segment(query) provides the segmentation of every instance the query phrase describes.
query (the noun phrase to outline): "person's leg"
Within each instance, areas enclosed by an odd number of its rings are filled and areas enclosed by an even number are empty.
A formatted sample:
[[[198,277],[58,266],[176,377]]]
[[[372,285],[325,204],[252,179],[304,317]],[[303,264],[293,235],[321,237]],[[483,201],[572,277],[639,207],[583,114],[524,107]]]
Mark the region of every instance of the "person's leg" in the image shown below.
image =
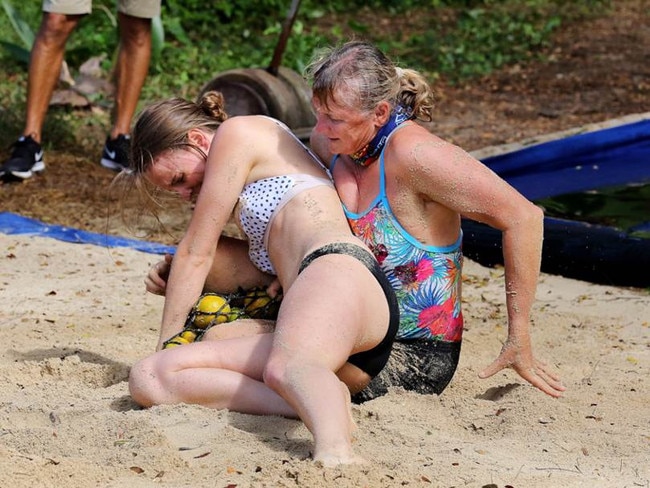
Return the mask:
[[[260,287],[266,288],[277,281],[275,277],[261,271],[253,265],[248,256],[248,242],[242,239],[222,236],[219,241],[212,267],[206,279],[203,291],[224,294],[228,294]],[[166,255],[163,259],[154,264],[145,279],[146,290],[154,294],[165,295],[166,285],[173,259],[173,255]],[[279,283],[269,293],[274,297],[280,292]]]
[[[261,334],[272,333],[275,329],[275,320],[251,319],[238,319],[234,321],[217,325],[212,327],[202,336],[201,341],[205,342],[210,341],[218,341],[227,339],[247,337]],[[364,389],[368,383],[368,376],[356,366],[347,362],[336,372],[338,379],[346,385],[351,394],[356,394]]]
[[[43,5],[43,13],[41,23],[32,48],[28,75],[26,103],[25,123],[22,134],[12,146],[11,154],[0,168],[0,178],[7,181],[24,180],[45,169],[42,146],[42,130],[52,94],[59,78],[66,43],[69,36],[82,16],[90,12],[90,1],[80,1],[68,2],[59,0],[55,2],[44,0]]]
[[[276,278],[259,270],[250,260],[248,253],[248,241],[241,239],[226,236],[222,236],[219,240],[212,269],[206,279],[205,290],[220,293],[232,293],[242,289],[247,290],[257,287],[268,287]]]
[[[136,110],[142,87],[146,79],[149,67],[151,52],[151,19],[135,17],[118,11],[120,42],[117,63],[114,72],[116,84],[115,104],[113,110],[113,124],[110,134],[110,139],[116,139],[120,134],[129,135],[131,130],[131,122]]]
[[[201,341],[205,342],[210,341],[219,341],[227,339],[247,337],[253,336],[261,334],[272,333],[275,328],[275,321],[271,320],[242,318],[231,322],[219,324],[212,327],[201,337]]]
[[[350,354],[370,349],[384,338],[388,327],[389,314],[385,296],[377,281],[360,262],[349,256],[322,256],[301,273],[284,297],[276,325],[273,347],[264,374],[264,381],[284,398],[296,411],[315,437],[314,459],[328,465],[357,462],[361,459],[353,453],[351,443],[352,428],[349,391],[334,373],[342,368]],[[366,375],[365,382],[369,381],[370,377]],[[360,375],[365,374],[357,369]]]
[[[37,142],[41,142],[43,125],[53,91],[57,83],[64,55],[67,40],[83,15],[67,15],[56,13],[44,12],[41,24],[32,49],[29,68],[25,126],[23,132],[24,136],[30,136]]]
[[[157,352],[135,364],[131,369],[129,380],[129,389],[132,397],[138,404],[147,407],[154,405],[183,403],[197,404],[216,409],[228,409],[243,413],[263,415],[278,415],[295,418],[295,411],[276,393],[261,381],[263,368],[266,363],[272,343],[272,337],[269,333],[253,337],[212,342],[199,342]]]

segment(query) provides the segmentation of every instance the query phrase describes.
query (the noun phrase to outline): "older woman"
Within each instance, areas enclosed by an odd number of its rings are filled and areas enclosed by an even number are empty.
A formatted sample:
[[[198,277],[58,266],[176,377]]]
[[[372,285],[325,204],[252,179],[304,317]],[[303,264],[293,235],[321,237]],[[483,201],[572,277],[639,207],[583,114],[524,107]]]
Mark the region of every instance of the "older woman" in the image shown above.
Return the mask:
[[[564,389],[557,377],[547,366],[533,357],[530,336],[530,312],[534,299],[540,267],[543,232],[543,213],[492,171],[458,147],[443,140],[417,123],[417,119],[431,121],[433,116],[433,92],[423,76],[414,70],[399,68],[374,45],[358,40],[324,52],[312,62],[309,70],[313,83],[313,102],[317,115],[317,122],[311,138],[312,149],[328,164],[347,216],[354,231],[372,250],[396,292],[400,306],[400,327],[397,339],[407,345],[400,348],[402,368],[395,368],[393,376],[386,376],[390,368],[373,381],[375,394],[384,392],[389,385],[396,385],[426,393],[439,393],[444,390],[455,371],[459,356],[463,327],[461,304],[462,235],[461,216],[486,223],[502,231],[505,268],[505,290],[508,318],[508,337],[497,359],[479,374],[485,379],[506,367],[511,367],[530,383],[551,396],[559,396]]]

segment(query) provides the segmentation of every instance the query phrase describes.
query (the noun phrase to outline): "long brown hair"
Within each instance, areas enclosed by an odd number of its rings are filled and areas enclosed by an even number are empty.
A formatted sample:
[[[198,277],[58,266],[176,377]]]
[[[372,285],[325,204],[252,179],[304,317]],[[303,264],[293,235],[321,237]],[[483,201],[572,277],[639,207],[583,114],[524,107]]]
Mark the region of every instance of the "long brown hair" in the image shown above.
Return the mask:
[[[191,129],[201,128],[214,133],[227,117],[224,107],[224,98],[220,92],[210,91],[202,95],[196,103],[180,98],[173,98],[157,102],[147,107],[140,115],[137,120],[133,131],[131,143],[130,166],[131,171],[137,175],[145,173],[155,158],[163,152],[175,148],[197,148],[188,141],[188,134]]]
[[[188,134],[191,129],[199,128],[212,132],[216,131],[223,121],[228,118],[224,105],[224,97],[219,91],[208,91],[200,96],[196,103],[180,98],[172,98],[156,102],[146,107],[137,118],[132,135],[129,159],[129,169],[118,174],[110,185],[120,193],[121,217],[125,225],[132,230],[137,228],[146,216],[153,217],[162,229],[166,226],[159,220],[159,212],[169,198],[178,198],[152,185],[144,176],[157,157],[165,151],[174,148],[190,148],[207,157],[202,150],[189,142]],[[133,204],[135,194],[137,205]]]

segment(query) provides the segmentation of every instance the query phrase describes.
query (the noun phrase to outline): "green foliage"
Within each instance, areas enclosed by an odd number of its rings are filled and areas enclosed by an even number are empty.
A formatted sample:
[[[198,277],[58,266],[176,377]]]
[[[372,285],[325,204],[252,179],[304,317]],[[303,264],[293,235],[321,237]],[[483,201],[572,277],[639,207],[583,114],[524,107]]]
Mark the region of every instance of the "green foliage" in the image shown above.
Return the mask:
[[[165,41],[165,35],[162,20],[160,16],[156,16],[156,17],[152,19],[152,51],[151,64],[155,66],[159,66]]]
[[[353,17],[346,26],[355,36],[370,39],[405,65],[421,70],[432,80],[442,76],[452,82],[487,74],[505,65],[542,58],[554,32],[564,22],[601,14],[611,5],[611,0],[583,0],[565,3],[561,0],[411,0],[399,3],[399,7],[392,6],[386,9],[398,9],[403,14],[408,12],[408,32],[395,30],[387,35],[379,28],[366,20],[371,10],[386,2],[370,0],[358,19]],[[341,33],[332,30],[330,38],[341,39]]]
[[[351,37],[366,38],[376,43],[402,65],[419,69],[432,80],[442,76],[453,82],[487,73],[504,65],[516,63],[542,56],[555,30],[564,22],[604,13],[611,0],[441,0],[330,0],[303,0],[282,58],[282,65],[301,73],[317,47],[343,41]],[[141,104],[172,95],[193,98],[216,74],[234,68],[267,67],[270,63],[292,0],[248,0],[232,1],[165,0],[161,17],[155,21],[153,30],[154,48],[149,76],[142,93]],[[37,30],[41,17],[41,3],[1,0],[5,10],[0,13],[0,42],[7,48],[0,51],[0,61],[3,67],[0,85],[5,107],[16,103],[10,113],[21,114],[25,93],[28,32]],[[82,20],[68,42],[65,58],[73,72],[90,57],[104,55],[104,68],[108,74],[118,43],[114,0],[93,1],[94,11]],[[46,126],[56,116],[48,115]]]
[[[19,38],[21,45],[17,44],[9,40],[0,40],[0,45],[2,45],[10,56],[17,61],[25,63],[29,63],[30,51],[35,37],[33,31],[28,24],[14,7],[9,0],[2,0],[2,5],[8,20],[15,34]]]
[[[487,74],[504,65],[536,57],[542,48],[546,47],[551,34],[561,23],[561,18],[557,15],[548,15],[534,9],[524,11],[496,8],[474,8],[461,13],[455,29],[438,38],[428,39],[433,45],[438,46],[437,53],[433,61],[435,70],[449,75],[458,79]]]
[[[610,3],[606,0],[580,0],[572,2],[557,0],[403,0],[399,2],[384,0],[335,0],[328,2],[303,0],[283,57],[283,65],[301,72],[316,47],[343,40],[350,35],[372,39],[401,62],[422,70],[431,77],[443,75],[452,81],[484,74],[504,65],[536,57],[549,42],[550,36],[562,21],[602,10]],[[198,0],[168,0],[163,3],[162,21],[154,22],[154,50],[150,81],[146,90],[151,94],[195,92],[216,73],[234,68],[263,67],[269,64],[290,6],[290,0],[243,0],[236,2],[220,0],[208,4]],[[73,69],[90,57],[104,54],[108,69],[118,42],[113,1],[94,2],[94,12],[82,20],[69,41],[65,57]],[[0,41],[15,54],[5,51],[3,58],[18,56],[16,46],[28,47],[25,35],[38,25],[41,13],[36,1],[13,5],[9,0],[2,0],[7,16],[0,18],[0,32],[11,33]],[[386,29],[376,23],[382,16],[395,18],[415,10],[420,24],[410,33]],[[326,30],[318,27],[320,18],[327,15],[350,19],[344,24],[333,24]]]
[[[13,6],[9,0],[2,0],[2,5],[9,21],[15,32],[22,42],[23,47],[29,50],[33,44],[34,38],[34,33],[30,26]]]

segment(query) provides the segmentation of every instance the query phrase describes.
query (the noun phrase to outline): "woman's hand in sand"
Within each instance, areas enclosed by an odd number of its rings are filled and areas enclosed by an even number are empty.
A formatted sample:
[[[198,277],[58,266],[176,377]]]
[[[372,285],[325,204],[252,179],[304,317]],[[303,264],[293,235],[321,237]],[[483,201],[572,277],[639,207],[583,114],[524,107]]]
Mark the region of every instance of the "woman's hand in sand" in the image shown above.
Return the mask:
[[[145,285],[147,291],[153,294],[164,296],[166,289],[167,281],[171,267],[172,258],[172,254],[165,254],[164,259],[154,264],[150,269],[144,281]]]
[[[514,370],[523,378],[531,384],[552,397],[560,397],[566,389],[562,384],[557,374],[551,371],[551,368],[545,363],[534,358],[532,352],[530,344],[525,345],[517,344],[515,341],[507,340],[504,345],[498,358],[484,370],[479,373],[480,378],[485,379],[506,368],[510,368]]]

